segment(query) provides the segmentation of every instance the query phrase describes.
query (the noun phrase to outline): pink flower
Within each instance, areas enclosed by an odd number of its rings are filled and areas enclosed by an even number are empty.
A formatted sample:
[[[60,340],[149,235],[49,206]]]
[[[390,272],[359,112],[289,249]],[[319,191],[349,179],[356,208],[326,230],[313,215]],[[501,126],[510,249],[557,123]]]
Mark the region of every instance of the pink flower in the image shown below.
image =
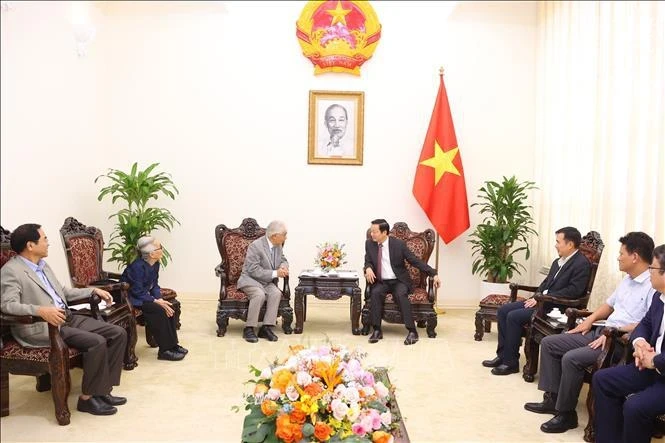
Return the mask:
[[[355,434],[359,436],[363,436],[369,432],[371,428],[365,427],[365,426],[363,422],[359,422],[361,423],[356,423],[352,425],[352,432]]]

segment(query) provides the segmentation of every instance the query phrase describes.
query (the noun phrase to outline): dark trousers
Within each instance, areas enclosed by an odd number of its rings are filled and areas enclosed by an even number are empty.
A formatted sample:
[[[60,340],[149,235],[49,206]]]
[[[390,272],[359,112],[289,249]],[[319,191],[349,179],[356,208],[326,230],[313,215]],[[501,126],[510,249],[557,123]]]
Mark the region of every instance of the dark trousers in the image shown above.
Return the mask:
[[[659,415],[665,413],[665,379],[654,370],[640,370],[631,363],[601,370],[593,374],[592,387],[594,395],[596,443],[612,443],[616,442],[645,443],[650,443],[655,419]]]
[[[105,395],[110,393],[113,386],[119,385],[127,337],[126,331],[122,327],[111,324],[82,315],[74,314],[70,322],[60,327],[60,334],[67,345],[78,349],[83,352],[83,365],[82,394],[87,395]]]
[[[385,298],[388,293],[392,294],[394,302],[399,305],[403,320],[405,325],[408,330],[415,330],[415,323],[412,316],[411,307],[408,297],[408,289],[405,284],[396,279],[389,280],[377,281],[370,287],[371,307],[371,319],[374,329],[381,329],[381,321]]]
[[[502,359],[503,364],[513,367],[519,366],[519,350],[523,326],[530,321],[536,308],[524,308],[523,300],[503,305],[497,312],[498,324],[498,337],[497,356]]]
[[[178,344],[178,338],[176,329],[175,316],[168,317],[164,309],[154,302],[145,302],[139,307],[142,311],[147,325],[150,329],[159,347],[159,352],[163,352],[171,349]]]

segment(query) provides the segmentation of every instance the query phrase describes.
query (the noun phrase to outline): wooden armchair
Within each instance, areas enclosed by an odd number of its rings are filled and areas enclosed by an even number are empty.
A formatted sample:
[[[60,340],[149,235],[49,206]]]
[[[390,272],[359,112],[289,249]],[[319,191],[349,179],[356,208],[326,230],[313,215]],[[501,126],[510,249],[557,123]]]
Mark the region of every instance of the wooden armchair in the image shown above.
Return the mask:
[[[82,368],[82,353],[78,350],[67,346],[60,335],[57,327],[48,324],[50,344],[49,348],[29,348],[21,346],[12,336],[10,330],[11,325],[36,323],[45,321],[41,318],[34,316],[19,316],[0,313],[0,416],[9,416],[9,374],[36,376],[36,390],[41,393],[51,389],[54,403],[56,419],[60,425],[69,425],[71,415],[68,407],[67,400],[70,391],[71,383],[70,369],[76,367]],[[9,247],[10,232],[0,227],[0,268],[16,254]],[[90,303],[92,316],[96,318],[100,315],[98,305],[100,298],[96,295],[74,301],[68,301],[69,306],[84,303]]]
[[[586,309],[591,293],[595,279],[599,262],[604,248],[604,244],[598,232],[592,230],[582,238],[578,253],[583,253],[591,263],[591,269],[584,296],[578,299],[564,299],[547,295],[534,295],[537,302],[536,311],[530,323],[526,327],[525,349],[526,363],[523,369],[523,377],[525,381],[532,382],[538,367],[539,349],[541,340],[547,335],[562,332],[563,328],[552,328],[545,312],[545,306],[553,304],[561,305],[567,308]],[[535,292],[537,287],[510,284],[511,293],[519,290]]]
[[[266,230],[258,225],[254,218],[245,218],[239,227],[232,229],[223,224],[216,225],[215,236],[217,245],[221,258],[221,262],[215,269],[216,274],[220,279],[219,301],[216,315],[217,331],[217,336],[222,338],[226,333],[230,317],[246,321],[249,307],[249,299],[236,285],[240,276],[249,244],[255,240],[265,235]],[[285,276],[282,291],[282,297],[278,310],[278,316],[282,318],[282,328],[285,334],[292,334],[293,310],[290,304],[290,295],[289,278]],[[263,319],[265,312],[265,304],[260,311],[259,322]],[[275,284],[279,283],[275,280]]]
[[[595,414],[593,391],[591,386],[593,375],[597,370],[619,365],[632,363],[632,355],[633,351],[632,344],[630,340],[630,333],[624,332],[612,327],[607,327],[603,329],[603,333],[606,337],[606,342],[604,350],[599,356],[595,364],[586,368],[584,378],[584,382],[589,383],[589,388],[587,396],[586,403],[589,419],[584,431],[584,441],[589,442],[595,442],[595,430],[594,426]],[[577,318],[581,318],[590,315],[590,311],[569,308],[565,311],[568,318],[568,329],[574,327]],[[665,435],[665,413],[663,415],[656,417],[656,423],[654,429],[653,438],[659,439]]]
[[[67,259],[71,282],[74,287],[101,286],[108,286],[115,289],[122,274],[103,271],[103,258],[104,244],[102,232],[94,226],[87,226],[72,217],[68,217],[61,228],[60,232]],[[145,327],[146,342],[152,347],[156,348],[157,344],[150,330],[146,325],[141,310],[132,307],[125,292],[125,297],[113,298],[121,311],[116,314],[115,310],[108,313],[108,318],[103,310],[102,314],[108,321],[123,326],[128,332],[128,348],[131,343],[131,353],[133,354],[137,338],[136,323]],[[161,287],[162,298],[171,302],[175,312],[177,329],[180,329],[180,319],[181,307],[174,290]],[[123,305],[127,306],[132,316],[131,320],[123,315],[124,310]],[[131,322],[135,323],[132,328]]]
[[[406,262],[406,266],[413,283],[413,293],[408,296],[411,304],[412,312],[415,321],[420,328],[426,326],[427,336],[431,338],[436,337],[437,315],[434,309],[436,300],[436,294],[434,290],[433,280],[416,268]],[[435,240],[435,233],[431,228],[421,232],[412,232],[405,222],[396,222],[389,234],[406,242],[407,246],[418,258],[427,263],[434,248]],[[385,322],[404,324],[399,305],[394,300],[391,293],[386,295],[382,318]],[[363,308],[362,309],[362,335],[368,335],[371,326],[370,313],[370,284],[366,283]],[[371,239],[369,228],[366,233],[366,238]]]

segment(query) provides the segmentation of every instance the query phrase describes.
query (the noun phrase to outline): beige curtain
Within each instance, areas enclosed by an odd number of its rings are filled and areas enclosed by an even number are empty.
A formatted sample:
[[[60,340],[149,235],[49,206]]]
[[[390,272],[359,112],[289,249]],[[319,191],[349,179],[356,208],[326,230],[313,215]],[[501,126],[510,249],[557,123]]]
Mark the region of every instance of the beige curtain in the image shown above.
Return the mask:
[[[575,226],[584,234],[590,230],[597,230],[606,244],[589,306],[592,310],[605,300],[622,277],[616,261],[620,245],[617,238],[630,231],[644,231],[653,237],[656,245],[665,243],[665,70],[665,2],[542,2],[539,7],[539,22],[536,167],[534,177],[540,190],[534,194],[534,211],[539,238],[533,241],[533,258],[530,262],[530,274],[533,280],[541,266],[550,264],[555,257],[554,230],[564,226]]]

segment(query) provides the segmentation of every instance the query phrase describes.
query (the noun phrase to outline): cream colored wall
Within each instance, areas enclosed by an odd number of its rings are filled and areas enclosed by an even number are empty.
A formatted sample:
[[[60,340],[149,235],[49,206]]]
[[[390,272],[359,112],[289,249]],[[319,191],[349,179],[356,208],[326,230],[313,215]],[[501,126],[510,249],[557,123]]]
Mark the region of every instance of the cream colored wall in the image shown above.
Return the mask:
[[[482,181],[516,173],[521,179],[532,179],[534,146],[536,5],[532,3],[462,3],[443,21],[445,4],[425,2],[373,2],[384,29],[374,58],[367,62],[360,77],[330,74],[314,77],[311,63],[300,54],[294,26],[304,2],[226,2],[219,8],[207,6],[176,9],[157,5],[153,11],[126,5],[103,6],[94,13],[98,31],[87,58],[77,58],[67,17],[69,5],[65,3],[19,4],[2,15],[2,224],[9,228],[33,219],[43,223],[53,242],[49,260],[63,280],[68,273],[57,229],[68,214],[103,229],[107,239],[112,229],[110,203],[97,203],[94,178],[110,167],[127,169],[134,160],[144,166],[157,160],[172,175],[181,192],[176,202],[164,202],[183,223],[170,234],[159,234],[176,260],[162,272],[162,284],[187,293],[215,296],[219,284],[213,270],[219,259],[212,231],[219,222],[236,227],[245,216],[253,216],[264,226],[274,217],[285,220],[290,230],[286,249],[293,273],[312,265],[316,243],[332,239],[346,243],[350,268],[362,269],[364,232],[372,218],[385,217],[390,223],[402,220],[418,231],[431,225],[411,194],[413,176],[436,95],[438,66],[446,67],[445,78],[464,165],[470,203]],[[365,91],[365,146],[363,166],[307,165],[308,90]],[[465,235],[440,248],[440,274],[445,285],[439,292],[439,304],[445,307],[477,305],[479,278],[470,274],[470,249]],[[472,225],[480,220],[472,210]],[[26,184],[25,173],[35,178]]]

